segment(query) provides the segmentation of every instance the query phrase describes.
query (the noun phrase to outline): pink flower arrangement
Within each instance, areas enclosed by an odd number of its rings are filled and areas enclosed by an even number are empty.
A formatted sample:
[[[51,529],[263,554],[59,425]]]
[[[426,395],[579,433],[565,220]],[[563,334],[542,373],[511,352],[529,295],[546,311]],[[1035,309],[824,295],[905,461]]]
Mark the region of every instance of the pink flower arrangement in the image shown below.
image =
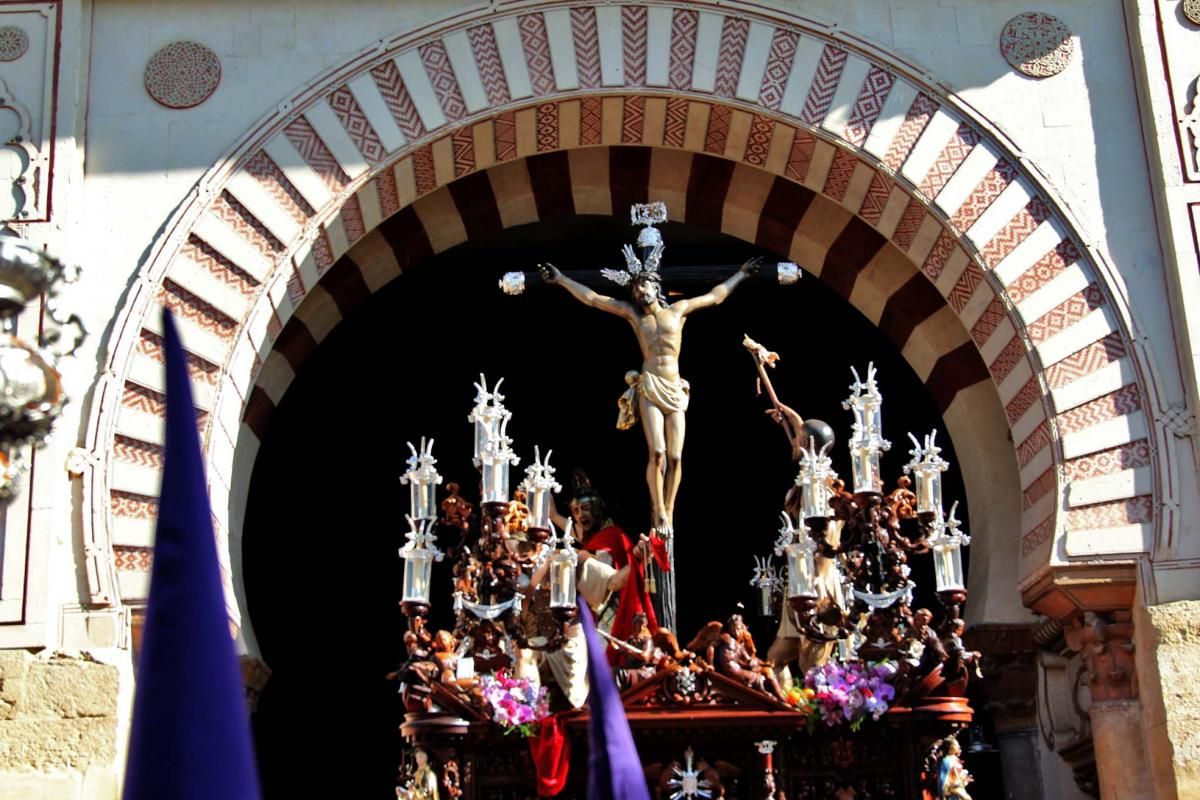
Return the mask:
[[[887,710],[896,693],[890,681],[896,673],[896,666],[888,661],[871,663],[849,662],[841,664],[832,661],[810,669],[805,675],[805,685],[814,692],[811,701],[823,722],[830,727],[848,721],[852,730],[857,730],[868,716],[877,721]],[[815,714],[810,720],[816,720]]]
[[[494,722],[501,726],[506,734],[516,731],[526,737],[533,736],[537,730],[537,723],[550,715],[546,687],[534,687],[530,679],[510,677],[504,670],[492,675],[483,675],[480,680],[483,696],[492,709]]]

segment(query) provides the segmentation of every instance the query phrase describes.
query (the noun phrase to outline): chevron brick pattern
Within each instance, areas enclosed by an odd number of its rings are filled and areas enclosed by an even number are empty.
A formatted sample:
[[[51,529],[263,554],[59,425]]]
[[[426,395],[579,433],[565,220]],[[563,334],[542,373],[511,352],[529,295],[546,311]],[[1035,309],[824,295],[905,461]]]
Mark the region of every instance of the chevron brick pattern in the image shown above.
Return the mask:
[[[537,148],[539,152],[545,152],[557,149],[559,145],[559,124],[558,105],[554,103],[541,103],[537,109]],[[626,101],[627,110],[630,103]],[[640,140],[640,127],[638,142]]]
[[[382,215],[386,219],[400,210],[400,201],[393,167],[388,167],[379,172],[375,179],[375,183]]]
[[[340,215],[346,237],[351,244],[367,234],[360,204],[357,195],[350,194],[340,210]]]
[[[418,195],[423,195],[433,191],[437,187],[433,155],[431,145],[426,145],[413,152],[413,163],[416,189]],[[499,161],[499,148],[498,147],[497,157]]]
[[[1066,475],[1069,480],[1083,480],[1111,474],[1125,470],[1151,465],[1151,450],[1147,439],[1140,440],[1071,460],[1066,463]]]
[[[1153,522],[1152,496],[1144,495],[1117,501],[1075,508],[1068,511],[1068,524],[1072,530],[1094,529]]]
[[[126,572],[151,572],[153,559],[153,548],[121,545],[113,545],[113,563],[116,570]]]
[[[1047,494],[1054,490],[1056,482],[1054,468],[1050,467],[1039,476],[1023,491],[1024,508],[1029,509]]]
[[[1021,549],[1022,557],[1027,557],[1042,545],[1049,541],[1053,536],[1055,527],[1053,514],[1036,526],[1029,532],[1023,535]]]
[[[724,19],[718,55],[716,78],[713,92],[720,97],[732,98],[736,92],[750,25],[749,20],[727,15]]]
[[[677,97],[670,97],[667,102],[663,145],[682,148],[685,141],[689,103],[685,98]]]
[[[978,131],[963,122],[939,154],[918,186],[918,190],[927,198],[934,199],[953,175],[979,140]]]
[[[1141,403],[1140,392],[1136,384],[1131,384],[1063,413],[1057,416],[1059,428],[1064,434],[1077,432],[1109,420],[1132,413],[1140,409]]]
[[[161,469],[164,462],[164,446],[142,441],[128,436],[118,434],[114,437],[113,454],[116,459],[125,462],[148,468]]]
[[[181,248],[181,254],[204,268],[214,277],[227,286],[236,290],[244,296],[249,297],[254,295],[260,282],[194,234],[190,234],[188,240]]]
[[[883,173],[877,171],[873,176],[858,213],[864,220],[878,227],[895,183]]]
[[[312,247],[312,254],[319,274],[323,275],[325,271],[333,265],[334,261],[331,247],[325,230],[322,228],[314,239]]]
[[[234,230],[257,250],[270,260],[284,249],[283,244],[239,201],[226,189],[214,201],[211,207],[214,214]]]
[[[623,105],[622,128],[622,143],[640,144],[642,140],[645,120],[645,112],[644,108],[645,98],[640,96],[626,97]]]
[[[941,105],[924,93],[918,93],[906,114],[905,119],[891,143],[882,163],[894,171],[899,171],[905,161],[936,111]]]
[[[747,142],[746,150],[743,158],[746,162],[755,166],[763,166],[768,156],[774,129],[774,121],[770,118],[763,115],[755,115],[751,127]]]
[[[939,235],[933,247],[920,268],[932,282],[937,280],[943,270],[956,244],[955,238],[947,231],[943,230]],[[978,282],[966,287],[967,292],[966,297],[969,298]]]
[[[1051,440],[1048,423],[1044,421],[1017,447],[1018,463],[1023,469],[1035,456],[1050,445]]]
[[[810,133],[801,129],[796,129],[785,169],[785,177],[801,182],[805,180],[811,163],[817,139]]]
[[[159,503],[157,498],[125,491],[113,490],[111,494],[111,507],[114,515],[119,517],[141,519],[152,519],[156,518]]]
[[[711,109],[706,136],[704,150],[709,153],[720,155],[724,153],[730,129],[731,111],[729,107],[722,105],[713,105]]]
[[[493,105],[502,105],[511,99],[508,85],[501,61],[493,27],[489,22],[468,29],[467,34],[488,102]]]
[[[1025,350],[1020,338],[1015,335],[989,366],[989,370],[996,385],[1000,385],[1025,355]]]
[[[444,44],[439,39],[422,45],[418,48],[421,60],[432,85],[436,96],[447,120],[453,122],[462,118],[466,114],[467,109]],[[523,23],[524,17],[518,21],[519,28]],[[522,39],[524,43],[525,34],[522,29]]]
[[[1051,388],[1060,388],[1096,371],[1126,356],[1127,348],[1124,340],[1119,332],[1113,332],[1049,367],[1046,371],[1047,382]]]
[[[189,374],[193,381],[210,385],[216,385],[222,371],[220,366],[190,352],[186,352],[185,356]],[[148,329],[142,329],[137,344],[137,351],[142,354],[159,362],[165,364],[165,352],[162,337]]]
[[[451,143],[453,155],[455,175],[458,177],[474,170],[475,166],[474,134],[471,128],[460,128],[451,135]],[[539,108],[539,128],[541,112]],[[539,151],[541,148],[541,142],[539,137]]]
[[[1006,415],[1010,425],[1015,425],[1033,405],[1037,402],[1041,395],[1040,388],[1035,377],[1031,378],[1006,405]]]
[[[1062,241],[1006,287],[1006,291],[1015,304],[1022,301],[1047,284],[1068,267],[1080,260],[1081,256],[1079,249],[1070,239]]]
[[[955,212],[951,219],[951,224],[959,230],[965,232],[1008,186],[1016,177],[1016,169],[1005,159],[1001,159],[984,177],[971,192],[968,197]]]
[[[1027,327],[1030,338],[1035,342],[1041,342],[1077,323],[1094,310],[1105,304],[1104,296],[1097,284],[1093,283],[1060,304]]]
[[[1049,208],[1041,198],[1034,197],[988,242],[980,250],[981,259],[989,268],[993,269],[1043,222],[1050,216]]]
[[[845,133],[846,139],[857,146],[862,146],[879,116],[895,81],[895,75],[879,67],[872,66],[868,72],[851,113]]]
[[[331,191],[337,193],[351,180],[343,170],[311,125],[304,117],[298,117],[284,129],[285,136],[306,162]]]
[[[577,73],[581,88],[600,88],[602,80],[597,20],[594,7],[583,6],[571,8],[572,33],[576,60]]]
[[[273,198],[295,223],[303,225],[315,212],[307,201],[288,180],[282,171],[264,151],[258,151],[242,168],[255,178],[258,182]]]
[[[160,417],[165,417],[165,395],[145,387],[127,381],[123,386],[122,399],[122,406],[144,414]]]
[[[600,144],[602,140],[602,102],[600,98],[595,96],[588,96],[581,99],[581,116],[580,127],[581,145],[593,145]],[[682,146],[682,138],[679,145]]]
[[[386,151],[381,141],[348,86],[343,85],[330,94],[328,98],[329,105],[356,146],[365,159],[372,164],[378,164],[385,158]]]
[[[621,6],[624,81],[626,86],[644,86],[646,82],[647,56],[647,8],[643,6],[627,6]]]
[[[298,307],[303,300],[307,293],[307,289],[301,276],[293,264],[287,283],[287,292],[289,300],[293,307]]]
[[[926,215],[925,207],[917,198],[910,198],[893,234],[892,240],[901,251],[907,252],[912,245]]]
[[[970,333],[977,346],[982,347],[1006,317],[1004,305],[999,298],[993,298],[980,317],[972,327]]]
[[[799,117],[805,124],[815,127],[822,122],[831,104],[847,59],[847,52],[832,45],[825,45]]]
[[[377,87],[397,125],[407,140],[411,142],[426,135],[426,130],[408,90],[394,61],[388,60],[371,69],[371,76]]]
[[[176,315],[221,338],[230,339],[236,334],[238,325],[236,321],[193,293],[188,291],[170,279],[164,279],[159,291],[159,301],[173,311]]]
[[[699,24],[699,16],[697,11],[683,8],[678,8],[673,10],[671,30],[671,41],[668,72],[668,81],[671,89],[682,90],[691,89],[696,49],[696,41]]]
[[[984,281],[984,274],[973,261],[969,261],[965,269],[956,282],[947,299],[956,312],[961,313],[979,285]]]
[[[543,15],[539,13],[531,13],[518,17],[518,27],[534,96],[544,96],[556,91],[556,83],[554,74],[549,41]]]
[[[494,121],[494,144],[496,161],[509,161],[516,156],[516,135],[515,112],[510,111],[499,114]],[[430,152],[429,161],[429,167],[432,175],[432,155]],[[583,102],[585,110],[589,99],[585,98]],[[590,98],[595,100],[598,108],[599,104],[599,98]],[[593,143],[599,143],[599,138]],[[590,143],[585,140],[584,144]]]
[[[851,179],[858,163],[857,157],[848,151],[838,148],[833,159],[823,190],[823,194],[840,203],[844,200]]]
[[[799,35],[794,31],[778,27],[774,33],[759,93],[759,104],[768,110],[776,111],[780,108],[798,45]]]

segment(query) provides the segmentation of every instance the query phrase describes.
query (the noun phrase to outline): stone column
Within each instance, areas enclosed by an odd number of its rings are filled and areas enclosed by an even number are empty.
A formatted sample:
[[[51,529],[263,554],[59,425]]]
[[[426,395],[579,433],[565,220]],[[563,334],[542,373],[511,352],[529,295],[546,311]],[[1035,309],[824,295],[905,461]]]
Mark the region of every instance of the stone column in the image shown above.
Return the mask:
[[[1086,672],[1084,676],[1091,697],[1090,714],[1101,800],[1140,800],[1154,796],[1154,786],[1146,748],[1134,655],[1134,628],[1130,611],[1116,611],[1109,613],[1088,612],[1063,626],[1068,645],[1083,657]]]

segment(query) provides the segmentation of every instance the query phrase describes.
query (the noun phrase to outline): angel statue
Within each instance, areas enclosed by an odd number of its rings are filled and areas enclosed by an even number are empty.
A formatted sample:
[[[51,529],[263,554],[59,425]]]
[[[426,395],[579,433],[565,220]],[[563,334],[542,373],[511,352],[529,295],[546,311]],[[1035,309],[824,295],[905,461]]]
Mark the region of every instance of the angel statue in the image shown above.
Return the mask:
[[[685,432],[685,415],[689,401],[689,384],[680,376],[678,362],[685,318],[694,311],[722,303],[739,284],[757,271],[759,258],[750,259],[734,275],[705,294],[669,303],[663,293],[659,270],[664,244],[655,224],[667,220],[664,202],[634,205],[631,211],[632,223],[645,225],[636,240],[641,258],[628,243],[623,249],[627,269],[601,271],[606,278],[629,290],[629,301],[603,295],[567,277],[551,264],[539,265],[544,281],[562,286],[579,302],[626,319],[633,328],[644,358],[641,371],[627,376],[628,390],[623,401],[619,428],[630,428],[640,416],[649,451],[646,477],[652,506],[652,524],[662,538],[669,539],[673,533],[673,511],[681,477],[681,461]]]

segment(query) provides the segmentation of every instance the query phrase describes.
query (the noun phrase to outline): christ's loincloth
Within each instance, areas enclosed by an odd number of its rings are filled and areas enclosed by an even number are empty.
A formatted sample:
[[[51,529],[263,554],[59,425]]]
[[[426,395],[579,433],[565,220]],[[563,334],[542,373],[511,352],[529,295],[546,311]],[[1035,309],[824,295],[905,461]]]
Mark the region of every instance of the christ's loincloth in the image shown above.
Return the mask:
[[[626,373],[625,380],[629,387],[618,400],[618,412],[617,429],[624,430],[631,428],[638,420],[638,396],[644,398],[660,410],[664,416],[686,411],[690,400],[690,387],[687,381],[681,378],[669,380],[653,373],[631,371]]]

